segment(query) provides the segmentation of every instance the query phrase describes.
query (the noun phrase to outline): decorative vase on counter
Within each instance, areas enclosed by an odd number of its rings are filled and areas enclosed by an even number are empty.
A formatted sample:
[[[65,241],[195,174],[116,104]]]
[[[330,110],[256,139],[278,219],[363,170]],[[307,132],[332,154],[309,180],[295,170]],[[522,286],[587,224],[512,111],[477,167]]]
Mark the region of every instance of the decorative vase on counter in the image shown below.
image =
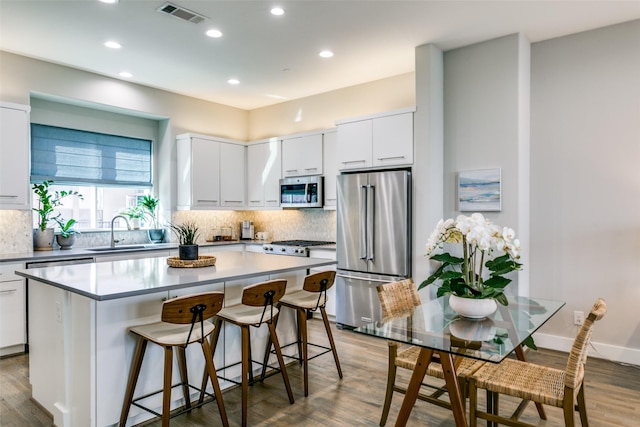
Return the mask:
[[[463,317],[471,319],[483,319],[492,314],[497,310],[497,302],[493,299],[478,299],[461,297],[454,295],[450,295],[449,304],[452,310]]]
[[[45,251],[53,249],[53,244],[55,237],[54,228],[47,228],[43,231],[36,227],[33,231],[33,245],[35,251]]]
[[[159,243],[163,241],[164,240],[165,230],[160,228],[161,229],[148,229],[148,234],[149,240],[153,243]]]
[[[65,237],[61,235],[56,235],[56,240],[59,245],[61,250],[66,250],[71,249],[76,240],[76,236],[75,234],[71,234],[67,237]]]
[[[197,260],[198,258],[198,245],[194,244],[195,245],[179,245],[179,258],[182,260]]]
[[[451,335],[459,339],[466,341],[490,341],[495,337],[497,329],[493,320],[489,319],[468,319],[461,317],[453,321],[449,326]]]

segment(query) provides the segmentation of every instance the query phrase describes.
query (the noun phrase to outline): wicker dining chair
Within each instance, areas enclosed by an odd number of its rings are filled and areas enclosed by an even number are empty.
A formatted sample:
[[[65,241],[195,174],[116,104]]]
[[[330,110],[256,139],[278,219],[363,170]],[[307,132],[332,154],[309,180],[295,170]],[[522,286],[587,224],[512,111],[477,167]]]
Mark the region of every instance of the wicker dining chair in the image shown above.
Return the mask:
[[[376,287],[382,310],[383,318],[388,319],[405,315],[421,304],[416,286],[410,278],[401,281],[383,284]],[[397,368],[401,368],[413,371],[421,348],[413,346],[406,346],[394,341],[388,341],[388,374],[385,398],[380,426],[384,426],[387,420],[394,391],[405,394],[408,387],[396,385]],[[462,396],[467,397],[467,378],[478,369],[483,366],[484,362],[464,357],[457,357],[454,361],[459,382]],[[418,399],[446,408],[451,409],[451,403],[438,398],[447,392],[444,384],[440,387],[424,383],[422,385],[432,389],[431,394],[419,393]],[[444,373],[437,355],[428,366],[426,375],[444,380]]]
[[[606,305],[603,299],[598,299],[580,329],[571,349],[565,370],[556,369],[522,361],[507,359],[498,365],[488,363],[473,374],[469,380],[470,412],[470,426],[476,427],[478,418],[484,419],[491,423],[505,424],[511,426],[532,426],[518,420],[528,402],[531,401],[562,408],[564,413],[565,426],[574,427],[574,411],[579,410],[582,427],[588,426],[583,382],[585,365],[594,323],[602,318],[606,312]],[[499,417],[499,394],[510,396],[524,400],[509,418]],[[487,391],[488,412],[478,411],[477,389],[483,389]]]

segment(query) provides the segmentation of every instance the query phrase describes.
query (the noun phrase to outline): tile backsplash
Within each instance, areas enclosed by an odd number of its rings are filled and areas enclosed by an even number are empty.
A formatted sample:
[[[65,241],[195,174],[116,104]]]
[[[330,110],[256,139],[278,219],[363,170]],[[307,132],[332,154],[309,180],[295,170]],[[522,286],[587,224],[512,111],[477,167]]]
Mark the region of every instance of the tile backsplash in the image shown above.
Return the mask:
[[[336,241],[336,211],[327,211],[320,209],[303,209],[301,210],[239,211],[178,211],[172,213],[172,221],[179,223],[190,220],[196,222],[200,229],[200,243],[212,238],[213,229],[227,226],[233,229],[237,239],[240,231],[240,222],[244,220],[254,221],[255,232],[266,231],[270,233],[270,240],[304,239],[309,240]],[[32,211],[0,210],[0,254],[26,253],[32,251]],[[78,235],[74,248],[109,246],[110,231],[85,232]],[[136,230],[132,231],[115,231],[115,238],[123,240],[122,244],[136,244],[148,242],[146,230]],[[175,236],[169,234],[164,240],[175,241]]]

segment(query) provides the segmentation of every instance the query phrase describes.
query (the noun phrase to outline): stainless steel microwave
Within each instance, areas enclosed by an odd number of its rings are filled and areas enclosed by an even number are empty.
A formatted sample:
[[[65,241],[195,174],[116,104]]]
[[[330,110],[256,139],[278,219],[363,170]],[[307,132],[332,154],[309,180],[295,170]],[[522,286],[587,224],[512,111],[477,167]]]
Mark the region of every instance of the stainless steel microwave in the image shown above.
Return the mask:
[[[323,176],[302,176],[300,177],[291,177],[280,179],[280,204],[282,208],[318,208],[323,207]]]

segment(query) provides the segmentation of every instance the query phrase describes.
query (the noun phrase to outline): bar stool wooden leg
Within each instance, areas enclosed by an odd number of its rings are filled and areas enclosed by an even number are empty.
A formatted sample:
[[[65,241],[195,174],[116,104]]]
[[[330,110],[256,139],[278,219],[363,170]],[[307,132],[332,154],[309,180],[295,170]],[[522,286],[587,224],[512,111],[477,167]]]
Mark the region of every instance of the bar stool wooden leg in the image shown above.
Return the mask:
[[[178,365],[180,373],[182,390],[185,402],[185,409],[191,409],[190,393],[188,385],[188,379],[186,359],[185,349],[182,347],[177,347],[177,353]]]
[[[334,339],[331,330],[330,325],[326,311],[324,307],[320,307],[321,312],[323,320],[332,351],[337,370],[340,378],[342,379],[343,375],[340,364]]]
[[[172,374],[173,356],[173,352],[172,347],[168,346],[164,348],[164,379],[163,394],[162,417],[162,427],[169,427],[170,414],[171,392]]]
[[[293,395],[288,376],[282,354],[280,345],[275,331],[275,327],[273,321],[268,324],[271,338],[275,349],[278,361],[281,371],[289,399],[290,403],[293,404],[294,400]]]
[[[216,347],[222,327],[223,322],[221,318],[216,318],[215,325],[215,329],[211,339],[210,349],[211,353],[211,358],[213,359]],[[206,387],[207,386],[208,378],[206,370],[205,370],[202,381],[200,389],[201,389],[200,397],[197,404],[202,404],[204,400]]]
[[[207,340],[203,340],[201,345],[203,353],[205,360],[206,369],[208,373],[211,380],[217,405],[222,419],[223,427],[229,427],[226,411],[222,397],[222,393],[216,373],[212,355],[213,353],[209,344]]]
[[[241,364],[242,368],[241,379],[241,394],[242,392],[241,412],[242,426],[247,427],[247,419],[248,413],[247,409],[248,387],[248,371],[250,362],[249,357],[249,326],[241,326],[242,347],[241,356]]]
[[[148,341],[140,337],[138,337],[136,348],[126,391],[119,425],[120,427],[124,427],[127,419],[132,402],[134,393],[143,359],[146,349]]]
[[[302,360],[303,366],[303,373],[304,395],[306,398],[308,395],[308,344],[307,321],[307,314],[305,309],[297,308],[298,330],[299,337],[298,341],[299,353],[298,353]]]

